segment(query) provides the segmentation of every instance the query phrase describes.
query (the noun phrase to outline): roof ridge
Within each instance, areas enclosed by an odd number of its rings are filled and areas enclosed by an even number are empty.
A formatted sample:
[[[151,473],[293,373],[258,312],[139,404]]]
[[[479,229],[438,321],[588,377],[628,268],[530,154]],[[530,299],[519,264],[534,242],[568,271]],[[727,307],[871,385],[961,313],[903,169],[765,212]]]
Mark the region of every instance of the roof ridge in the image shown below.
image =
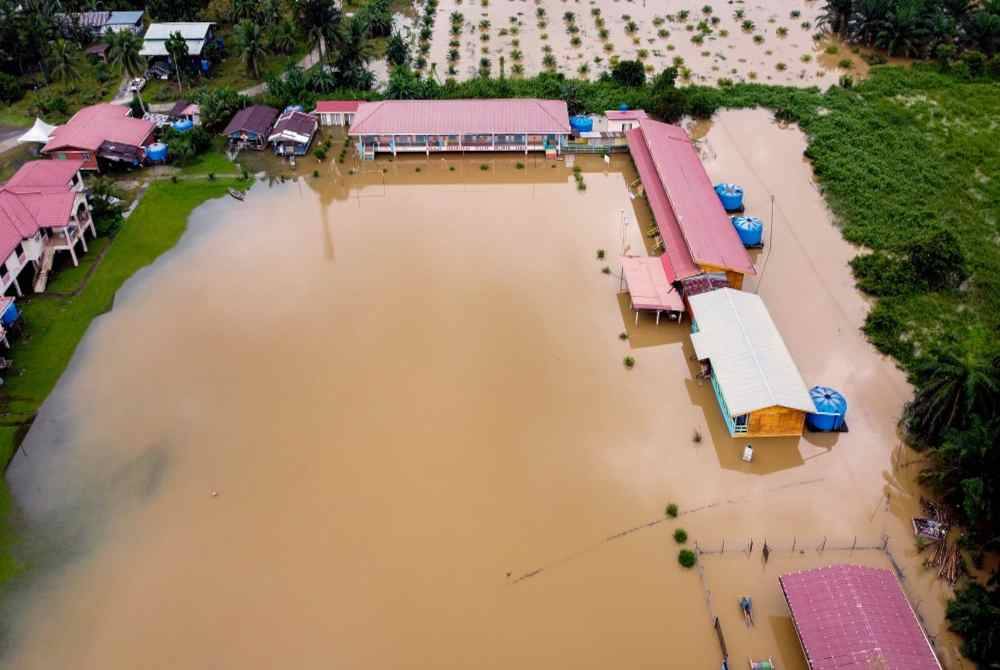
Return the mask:
[[[561,121],[551,114],[543,103],[548,101],[548,100],[536,98],[530,98],[545,114],[557,124],[561,123]],[[553,102],[559,102],[563,104],[567,104],[561,100],[556,100]],[[568,104],[567,106],[567,116],[568,114]]]
[[[769,382],[768,377],[756,354],[755,348],[747,333],[743,320],[732,297],[736,289],[727,288],[722,289],[725,293],[726,298],[732,308],[732,312],[739,327],[745,343],[747,342],[749,351],[763,383],[766,388],[772,404],[777,404],[778,401],[775,395],[774,391]]]

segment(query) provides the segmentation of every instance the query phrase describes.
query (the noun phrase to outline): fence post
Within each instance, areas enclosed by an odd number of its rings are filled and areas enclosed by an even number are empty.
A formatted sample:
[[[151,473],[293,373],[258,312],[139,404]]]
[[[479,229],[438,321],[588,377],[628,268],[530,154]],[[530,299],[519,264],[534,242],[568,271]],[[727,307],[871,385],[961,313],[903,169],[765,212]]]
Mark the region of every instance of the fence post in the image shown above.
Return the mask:
[[[748,559],[752,554],[754,546],[754,543],[752,538],[749,539],[747,557],[748,555]]]
[[[724,555],[725,551],[725,540],[723,537],[722,542],[721,548],[719,553]]]
[[[853,542],[851,551],[853,552],[854,551],[856,547],[857,538],[855,535]]]
[[[825,550],[827,539],[824,535],[824,538],[821,546],[819,550],[820,554],[821,553]]]
[[[795,537],[793,537],[792,553],[794,554],[796,547],[797,538]]]

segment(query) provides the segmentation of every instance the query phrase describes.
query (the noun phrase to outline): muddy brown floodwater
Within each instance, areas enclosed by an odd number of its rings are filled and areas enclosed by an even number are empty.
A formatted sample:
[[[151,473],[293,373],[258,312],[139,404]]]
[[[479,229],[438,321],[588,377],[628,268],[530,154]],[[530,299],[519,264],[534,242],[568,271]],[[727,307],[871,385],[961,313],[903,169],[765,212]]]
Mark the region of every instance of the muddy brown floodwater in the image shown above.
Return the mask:
[[[222,198],[196,210],[181,244],[124,286],[112,312],[95,322],[7,474],[25,516],[25,552],[36,552],[35,567],[7,603],[5,661],[15,668],[536,668],[719,667],[710,610],[722,616],[734,658],[768,654],[790,669],[804,664],[777,590],[776,569],[839,560],[886,562],[881,551],[836,552],[833,546],[878,544],[884,532],[933,633],[940,633],[943,592],[920,568],[905,526],[915,505],[911,471],[894,468],[895,420],[908,390],[902,376],[857,332],[867,306],[854,290],[845,264],[850,255],[811,184],[798,131],[779,128],[762,112],[726,112],[717,117],[703,144],[711,174],[745,184],[753,213],[776,203],[760,288],[808,383],[832,384],[850,399],[849,434],[761,442],[753,465],[738,460],[742,444],[727,437],[709,389],[695,380],[686,327],[632,320],[594,252],[641,251],[649,212],[626,191],[635,174],[628,158],[583,161],[586,191],[578,192],[567,166],[531,158],[421,160],[368,163],[353,177],[330,164],[321,177],[255,186],[244,203]],[[704,555],[702,574],[678,567],[672,531],[680,525],[706,550],[764,537],[777,551],[769,568],[736,554]],[[751,588],[771,624],[747,635],[734,628],[735,595]],[[681,518],[663,522],[664,504],[679,503]],[[638,360],[632,371],[621,365],[626,353]],[[826,536],[831,550],[814,551]]]

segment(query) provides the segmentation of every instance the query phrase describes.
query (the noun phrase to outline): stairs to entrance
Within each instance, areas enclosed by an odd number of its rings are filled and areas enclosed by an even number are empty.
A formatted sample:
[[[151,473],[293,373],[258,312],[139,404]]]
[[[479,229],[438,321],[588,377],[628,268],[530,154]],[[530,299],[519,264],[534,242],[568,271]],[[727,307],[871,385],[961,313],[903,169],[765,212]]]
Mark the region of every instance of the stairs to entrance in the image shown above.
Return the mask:
[[[40,270],[35,280],[34,289],[35,293],[43,293],[46,288],[48,277],[53,265],[55,250],[53,247],[46,247],[44,250]]]

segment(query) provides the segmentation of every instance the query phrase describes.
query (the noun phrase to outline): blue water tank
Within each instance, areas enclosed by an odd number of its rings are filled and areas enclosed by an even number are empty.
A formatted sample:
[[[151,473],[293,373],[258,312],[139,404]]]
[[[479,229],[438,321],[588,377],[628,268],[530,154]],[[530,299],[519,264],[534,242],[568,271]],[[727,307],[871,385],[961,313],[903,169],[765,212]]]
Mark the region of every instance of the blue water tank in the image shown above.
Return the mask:
[[[741,186],[735,184],[725,183],[720,183],[715,186],[715,191],[722,202],[724,208],[728,211],[736,211],[741,209],[743,204],[743,190]]]
[[[570,125],[573,131],[578,132],[590,132],[593,128],[593,121],[590,117],[579,115],[570,118]]]
[[[810,395],[818,413],[807,413],[807,422],[809,430],[827,432],[840,430],[846,421],[847,402],[843,395],[836,390],[828,387],[817,386],[810,389]]]
[[[192,121],[187,119],[182,119],[172,124],[172,126],[175,131],[183,133],[189,131],[193,126]]]
[[[629,105],[625,103],[621,103],[618,107],[618,111],[622,111],[622,112],[630,110],[629,109]]]
[[[160,163],[165,161],[167,157],[168,149],[167,145],[161,142],[157,142],[150,145],[146,149],[146,156],[149,161]]]
[[[207,59],[201,59],[200,62],[201,69],[203,73],[209,73],[211,66],[211,61]]]
[[[748,248],[758,247],[762,245],[764,227],[762,222],[759,218],[751,216],[733,216],[731,221],[737,232],[743,245]]]
[[[4,327],[8,327],[15,323],[19,315],[18,309],[15,302],[11,300],[8,304],[2,315],[0,315],[0,322]]]

